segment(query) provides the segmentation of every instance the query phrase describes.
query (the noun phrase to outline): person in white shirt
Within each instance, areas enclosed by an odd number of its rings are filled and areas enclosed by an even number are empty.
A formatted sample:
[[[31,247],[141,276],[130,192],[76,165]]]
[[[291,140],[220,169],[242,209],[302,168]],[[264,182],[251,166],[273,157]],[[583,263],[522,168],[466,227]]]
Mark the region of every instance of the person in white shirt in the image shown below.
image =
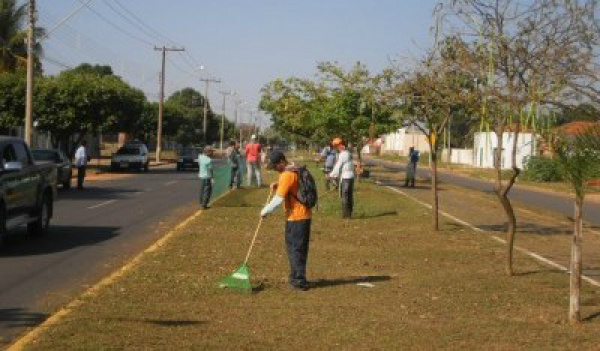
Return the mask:
[[[351,153],[346,148],[342,139],[340,138],[334,138],[331,145],[338,150],[339,154],[333,170],[329,174],[329,178],[339,179],[339,189],[342,202],[342,218],[350,218],[352,214],[354,202],[353,201],[353,193],[355,173]]]
[[[86,140],[82,141],[75,154],[75,165],[78,170],[77,181],[77,187],[80,191],[83,189],[83,185],[86,172],[86,167],[89,159],[86,147]]]

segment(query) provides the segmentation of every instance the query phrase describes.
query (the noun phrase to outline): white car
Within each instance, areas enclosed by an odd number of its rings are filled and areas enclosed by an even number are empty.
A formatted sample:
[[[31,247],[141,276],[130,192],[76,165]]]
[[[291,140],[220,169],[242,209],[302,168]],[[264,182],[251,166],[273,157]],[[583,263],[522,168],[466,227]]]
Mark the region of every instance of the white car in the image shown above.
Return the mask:
[[[149,154],[147,146],[141,143],[131,143],[125,145],[119,149],[116,153],[112,155],[111,162],[111,170],[128,169],[134,169],[147,172],[149,168]]]

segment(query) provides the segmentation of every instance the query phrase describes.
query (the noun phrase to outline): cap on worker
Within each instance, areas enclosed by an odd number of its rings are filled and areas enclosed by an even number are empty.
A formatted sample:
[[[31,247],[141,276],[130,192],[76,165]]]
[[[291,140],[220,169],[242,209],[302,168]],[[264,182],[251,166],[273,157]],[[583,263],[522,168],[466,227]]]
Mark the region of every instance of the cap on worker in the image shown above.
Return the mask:
[[[336,146],[341,145],[343,144],[343,140],[341,138],[337,137],[332,140],[332,146]]]
[[[277,150],[273,150],[269,155],[269,162],[268,167],[272,169],[273,169],[275,165],[279,164],[281,162],[286,160],[286,158],[283,152]]]
[[[257,139],[255,134],[254,133],[251,137],[251,140],[256,140]]]

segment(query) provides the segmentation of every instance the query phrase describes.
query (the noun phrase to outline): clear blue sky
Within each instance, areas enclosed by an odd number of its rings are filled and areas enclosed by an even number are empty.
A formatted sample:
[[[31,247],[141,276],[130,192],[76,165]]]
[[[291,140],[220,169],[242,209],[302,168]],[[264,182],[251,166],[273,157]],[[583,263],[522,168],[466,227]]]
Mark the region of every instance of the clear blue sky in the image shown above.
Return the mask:
[[[378,71],[387,65],[390,57],[418,53],[422,47],[428,46],[435,0],[295,0],[93,0],[90,6],[96,13],[86,8],[53,33],[44,43],[45,53],[49,60],[45,62],[46,73],[54,74],[64,68],[59,65],[74,66],[82,62],[110,64],[116,72],[133,85],[144,90],[151,101],[157,98],[160,54],[154,51],[152,45],[173,45],[168,40],[186,48],[187,54],[170,53],[167,65],[167,94],[187,86],[205,91],[197,77],[208,75],[222,79],[223,84],[211,87],[209,97],[215,110],[220,111],[221,101],[218,90],[236,90],[249,108],[257,107],[261,86],[276,78],[285,78],[293,75],[307,77],[315,73],[316,62],[330,60],[348,66],[357,61],[365,62],[372,71]],[[39,24],[49,29],[79,6],[83,0],[38,0]],[[137,20],[118,5],[117,1],[135,15]],[[194,68],[200,64],[206,68],[203,72]],[[229,116],[233,106],[228,104]],[[138,23],[140,19],[149,29]],[[106,23],[98,14],[112,23]]]

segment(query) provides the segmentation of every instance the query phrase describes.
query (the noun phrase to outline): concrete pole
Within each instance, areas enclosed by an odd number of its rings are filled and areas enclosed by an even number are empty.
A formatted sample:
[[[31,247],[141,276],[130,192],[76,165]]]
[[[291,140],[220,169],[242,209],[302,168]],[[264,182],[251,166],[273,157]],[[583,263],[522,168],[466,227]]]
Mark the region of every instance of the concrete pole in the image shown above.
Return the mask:
[[[160,162],[161,153],[162,149],[162,130],[164,110],[164,95],[165,81],[166,59],[166,51],[185,51],[185,48],[168,48],[163,46],[161,47],[155,47],[154,50],[157,51],[161,51],[162,61],[162,67],[160,77],[159,107],[159,111],[157,131],[157,142],[155,159],[157,163]]]
[[[33,95],[34,73],[34,63],[35,59],[34,56],[35,38],[34,34],[35,28],[35,0],[29,0],[29,12],[28,10],[29,21],[27,37],[27,74],[26,97],[25,126],[25,142],[30,146],[32,146],[33,126]]]
[[[207,146],[208,142],[207,133],[207,127],[208,119],[207,121],[208,113],[208,101],[209,85],[211,82],[216,83],[220,83],[220,80],[216,79],[207,78],[205,79],[201,78],[200,81],[204,82],[205,84],[204,106],[203,125],[203,134],[204,142]]]
[[[221,93],[223,97],[222,114],[221,118],[220,135],[220,149],[221,153],[223,151],[224,135],[224,121],[226,110],[226,97],[231,94],[230,92],[220,91],[220,95]]]

